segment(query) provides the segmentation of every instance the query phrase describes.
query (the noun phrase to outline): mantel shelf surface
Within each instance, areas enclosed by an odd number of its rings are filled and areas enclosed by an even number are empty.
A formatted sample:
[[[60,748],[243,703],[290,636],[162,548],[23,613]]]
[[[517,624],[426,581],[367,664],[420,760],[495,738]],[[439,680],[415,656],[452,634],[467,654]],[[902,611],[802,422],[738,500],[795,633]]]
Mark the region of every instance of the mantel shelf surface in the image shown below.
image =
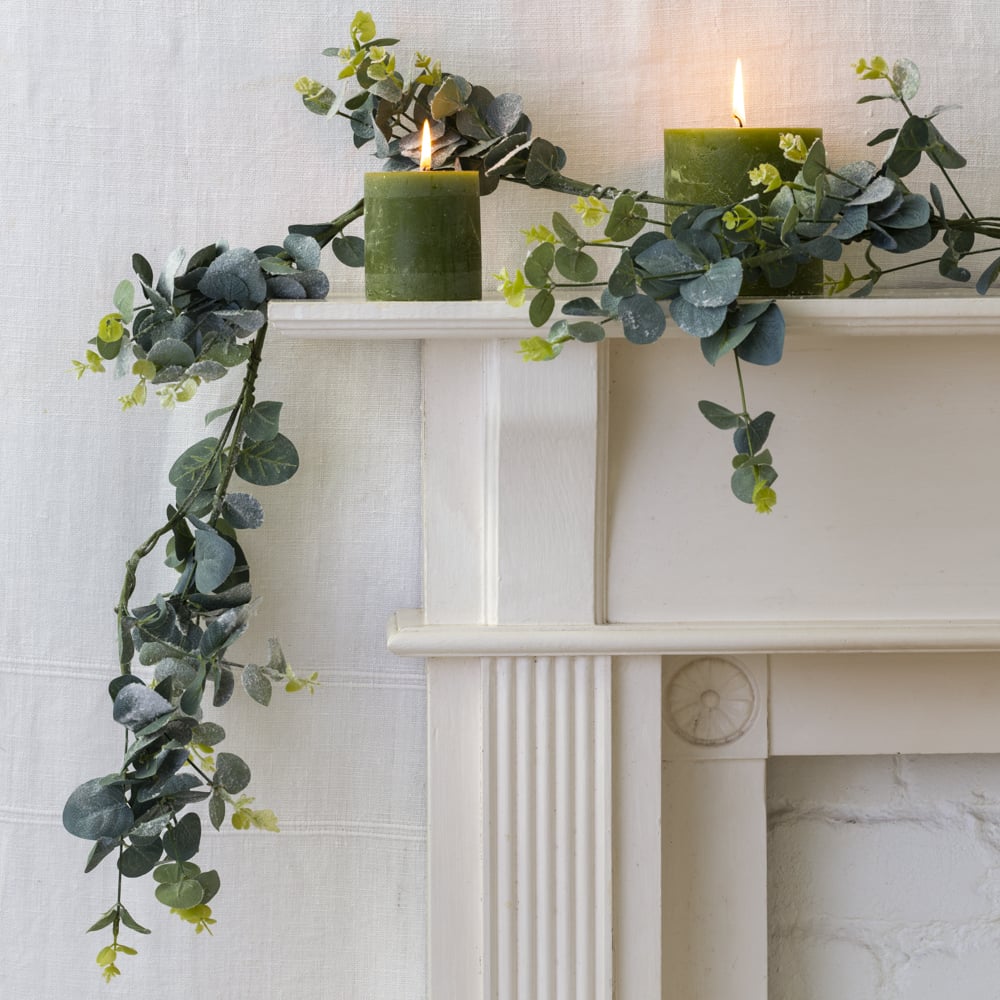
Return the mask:
[[[269,307],[270,326],[285,336],[304,339],[375,339],[396,340],[419,339],[515,339],[533,335],[526,308],[512,309],[500,298],[472,301],[420,302],[371,302],[359,297],[333,297],[322,300],[274,300]],[[1000,334],[1000,296],[926,294],[906,297],[784,299],[778,300],[792,336],[830,336],[963,335]],[[669,323],[666,336],[683,337],[683,333]],[[609,335],[621,336],[621,324],[609,324]]]

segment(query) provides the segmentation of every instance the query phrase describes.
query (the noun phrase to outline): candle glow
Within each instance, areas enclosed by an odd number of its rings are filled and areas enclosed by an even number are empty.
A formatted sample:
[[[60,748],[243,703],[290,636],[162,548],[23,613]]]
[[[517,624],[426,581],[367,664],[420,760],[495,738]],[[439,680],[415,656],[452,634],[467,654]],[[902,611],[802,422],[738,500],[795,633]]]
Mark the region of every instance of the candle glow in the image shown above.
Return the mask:
[[[746,117],[744,93],[742,67],[741,59],[737,58],[734,74],[732,105],[732,116],[736,121],[740,127],[744,127],[746,123]]]
[[[429,121],[425,119],[422,132],[421,154],[419,168],[422,172],[431,170],[432,164],[432,151]]]

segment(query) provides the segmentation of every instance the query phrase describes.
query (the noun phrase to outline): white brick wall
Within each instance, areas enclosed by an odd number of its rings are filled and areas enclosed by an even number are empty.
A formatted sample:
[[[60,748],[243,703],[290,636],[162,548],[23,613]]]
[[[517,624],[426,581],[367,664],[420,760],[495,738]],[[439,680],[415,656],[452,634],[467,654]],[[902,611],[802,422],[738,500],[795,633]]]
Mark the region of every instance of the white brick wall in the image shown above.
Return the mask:
[[[768,763],[770,1000],[998,1000],[1000,987],[1000,760],[990,756],[774,758]]]

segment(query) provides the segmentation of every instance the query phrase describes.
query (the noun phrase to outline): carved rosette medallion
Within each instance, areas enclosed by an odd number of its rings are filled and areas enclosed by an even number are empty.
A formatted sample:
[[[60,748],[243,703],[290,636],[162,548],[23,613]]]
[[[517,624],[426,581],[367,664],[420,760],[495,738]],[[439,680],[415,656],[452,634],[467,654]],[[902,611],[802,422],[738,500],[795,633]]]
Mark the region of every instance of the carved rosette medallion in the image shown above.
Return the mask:
[[[756,687],[749,673],[735,660],[714,656],[695,659],[680,666],[669,680],[664,695],[664,716],[667,723],[676,734],[691,744],[706,746],[719,746],[734,742],[749,730],[757,714],[758,700]]]

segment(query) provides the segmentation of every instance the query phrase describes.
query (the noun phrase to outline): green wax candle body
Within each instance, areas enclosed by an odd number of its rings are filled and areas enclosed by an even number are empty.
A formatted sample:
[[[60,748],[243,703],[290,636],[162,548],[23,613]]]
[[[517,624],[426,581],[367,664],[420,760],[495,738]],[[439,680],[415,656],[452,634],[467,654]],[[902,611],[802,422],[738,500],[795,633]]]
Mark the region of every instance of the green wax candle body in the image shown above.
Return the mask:
[[[822,135],[822,130],[815,128],[767,128],[732,127],[709,129],[672,129],[664,131],[664,150],[665,160],[664,183],[665,197],[668,201],[719,206],[737,202],[762,189],[750,184],[748,172],[762,163],[774,163],[784,180],[793,180],[800,166],[785,159],[779,147],[779,137],[786,132],[801,135],[807,148]],[[773,288],[764,281],[744,282],[742,294],[766,296],[776,294],[787,296],[820,294],[823,277],[822,262],[817,260],[800,266],[794,280],[783,288]],[[684,209],[667,206],[667,219],[672,222]]]
[[[479,177],[475,171],[409,171],[370,173],[365,176],[365,241],[366,296],[371,300],[474,300],[482,297]]]

